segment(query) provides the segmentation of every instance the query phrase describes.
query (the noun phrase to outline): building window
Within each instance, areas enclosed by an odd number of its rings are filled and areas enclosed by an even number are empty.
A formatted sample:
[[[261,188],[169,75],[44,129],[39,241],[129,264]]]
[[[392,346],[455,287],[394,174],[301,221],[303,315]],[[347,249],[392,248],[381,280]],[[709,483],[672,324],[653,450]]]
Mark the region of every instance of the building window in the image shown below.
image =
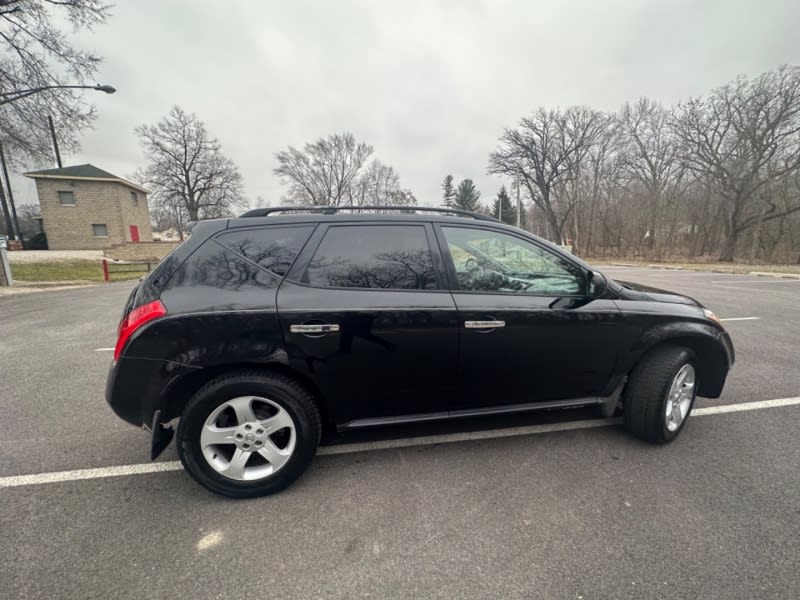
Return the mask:
[[[108,237],[106,224],[92,224],[93,235],[96,237]]]
[[[75,205],[75,200],[73,191],[59,191],[57,192],[60,204],[65,205]]]
[[[136,192],[131,190],[130,195],[131,203],[132,207],[137,208],[138,206],[138,196]]]

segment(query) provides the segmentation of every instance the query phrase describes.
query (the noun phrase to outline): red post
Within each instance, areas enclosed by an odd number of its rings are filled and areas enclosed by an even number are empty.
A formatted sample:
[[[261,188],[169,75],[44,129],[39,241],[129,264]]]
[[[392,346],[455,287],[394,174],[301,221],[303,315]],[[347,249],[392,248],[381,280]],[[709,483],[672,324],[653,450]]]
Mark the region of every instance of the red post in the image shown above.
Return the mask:
[[[103,272],[103,276],[104,282],[109,282],[110,280],[108,265],[107,259],[103,259],[102,262]]]

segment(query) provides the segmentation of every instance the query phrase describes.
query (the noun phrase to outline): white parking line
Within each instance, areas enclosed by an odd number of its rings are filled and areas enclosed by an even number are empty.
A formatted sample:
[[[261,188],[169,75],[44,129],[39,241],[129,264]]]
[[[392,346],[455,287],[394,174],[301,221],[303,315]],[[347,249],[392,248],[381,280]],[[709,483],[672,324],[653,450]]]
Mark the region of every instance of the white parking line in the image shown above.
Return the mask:
[[[725,318],[721,318],[720,321],[741,321],[758,320],[761,318],[757,317],[751,316],[749,317],[743,317]]]
[[[726,280],[712,280],[711,284],[738,284],[761,283],[800,283],[800,279],[791,278],[773,278],[766,277],[756,280],[738,280],[734,279]]]
[[[114,347],[103,347],[101,348],[97,348],[93,351],[98,352],[113,351],[114,349]]]
[[[561,431],[586,429],[609,426],[620,423],[622,419],[597,419],[492,430],[448,434],[351,444],[319,447],[316,455],[333,455],[400,448],[414,447],[457,442],[522,436]],[[149,463],[13,476],[0,477],[0,488],[6,488],[102,478],[144,474],[182,470],[179,460],[160,463]],[[800,397],[776,399],[699,408],[692,411],[692,416],[703,416],[756,410],[795,405],[800,405]]]

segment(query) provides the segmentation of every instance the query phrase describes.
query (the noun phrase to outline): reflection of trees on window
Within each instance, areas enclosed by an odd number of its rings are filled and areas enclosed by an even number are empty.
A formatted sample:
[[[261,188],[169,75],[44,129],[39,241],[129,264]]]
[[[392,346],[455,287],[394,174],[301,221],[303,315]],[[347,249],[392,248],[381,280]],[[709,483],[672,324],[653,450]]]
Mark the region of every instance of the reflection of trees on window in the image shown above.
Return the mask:
[[[312,284],[340,287],[375,288],[384,289],[430,289],[435,287],[435,277],[430,252],[426,250],[407,251],[397,251],[377,254],[370,260],[357,263],[354,260],[342,257],[327,260],[323,263],[312,262],[309,271],[317,271],[317,275],[312,277]]]
[[[272,288],[278,286],[279,280],[238,257],[215,243],[208,241],[197,252],[179,268],[170,280],[170,286],[208,286],[232,290],[239,290],[244,287],[255,286]]]
[[[431,289],[436,287],[436,283],[431,254],[423,226],[408,226],[383,225],[364,227],[349,226],[331,227],[311,261],[303,280],[312,285],[335,287],[381,289]]]
[[[268,227],[270,228],[251,229],[229,232],[216,239],[230,250],[281,276],[285,275],[302,247],[311,231],[312,227]]]

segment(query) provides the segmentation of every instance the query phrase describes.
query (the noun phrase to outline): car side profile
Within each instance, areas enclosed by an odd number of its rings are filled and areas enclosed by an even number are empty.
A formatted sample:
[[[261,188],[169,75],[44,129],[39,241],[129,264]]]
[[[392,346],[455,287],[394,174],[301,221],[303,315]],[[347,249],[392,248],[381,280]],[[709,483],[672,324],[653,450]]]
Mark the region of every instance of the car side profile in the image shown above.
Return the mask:
[[[212,491],[237,498],[264,495],[286,488],[307,469],[320,442],[346,430],[387,425],[593,405],[603,417],[622,411],[626,430],[654,444],[672,441],[684,426],[697,396],[719,397],[735,355],[730,338],[714,314],[692,298],[612,280],[572,255],[538,237],[485,216],[452,209],[400,207],[278,208],[253,210],[239,218],[204,221],[132,291],[124,309],[106,389],[107,402],[122,419],[152,432],[151,458],[156,458],[175,436],[181,461],[190,476]]]

